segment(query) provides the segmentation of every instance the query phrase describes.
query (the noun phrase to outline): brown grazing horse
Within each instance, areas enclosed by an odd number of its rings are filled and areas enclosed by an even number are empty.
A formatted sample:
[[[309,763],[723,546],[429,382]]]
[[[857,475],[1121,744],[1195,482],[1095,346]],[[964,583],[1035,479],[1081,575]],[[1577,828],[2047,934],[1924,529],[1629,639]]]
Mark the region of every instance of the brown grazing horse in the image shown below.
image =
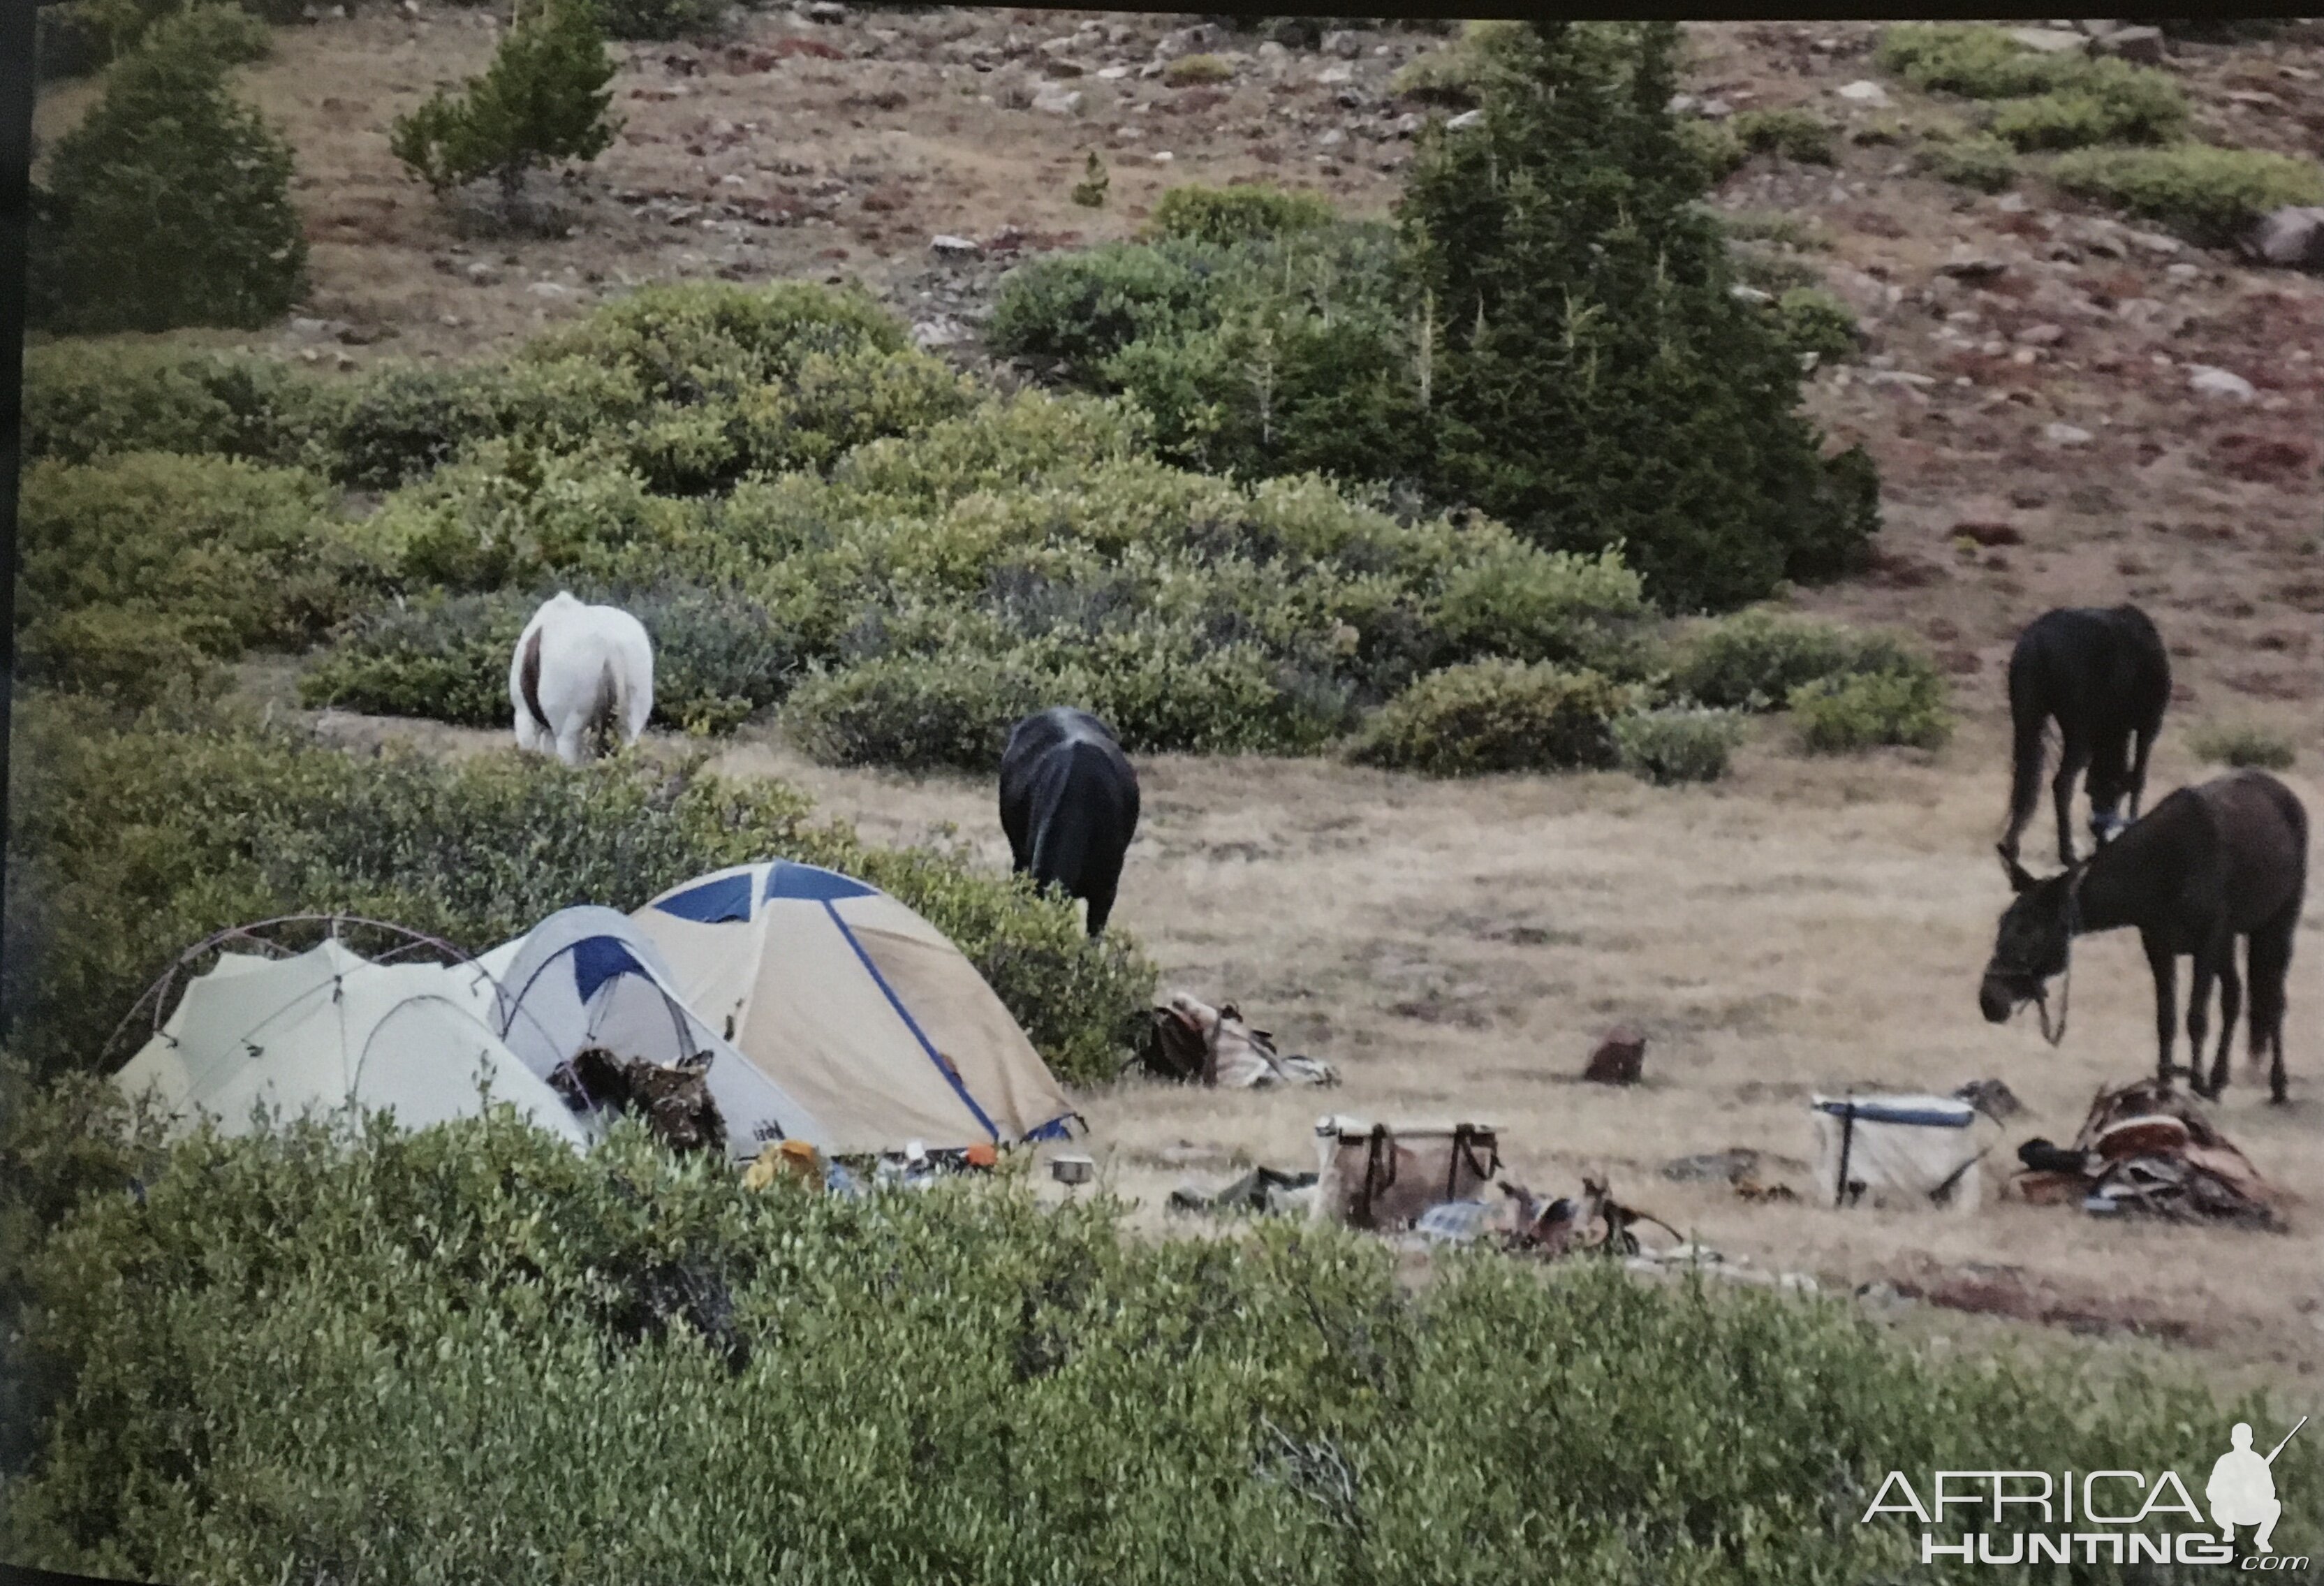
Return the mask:
[[[2191,1049],[2187,1075],[2196,1093],[2216,1099],[2227,1082],[2228,1049],[2244,991],[2235,966],[2235,939],[2246,937],[2250,996],[2248,1048],[2253,1062],[2272,1053],[2271,1100],[2286,1100],[2282,1030],[2288,967],[2304,898],[2309,824],[2301,803],[2282,783],[2262,771],[2246,770],[2173,793],[2090,858],[2058,874],[2037,881],[2004,852],[2003,862],[2017,898],[2001,917],[1980,990],[1980,1007],[1989,1022],[2002,1023],[2027,1001],[2041,1002],[2047,1033],[2046,982],[2069,971],[2072,936],[2128,926],[2139,930],[2153,977],[2157,1005],[2159,1083],[2167,1089],[2172,1076],[2176,958],[2190,954],[2195,963],[2186,1021]],[[2219,981],[2223,1029],[2207,1087],[2200,1073],[2213,979]],[[2063,1009],[2054,1040],[2063,1037]]]

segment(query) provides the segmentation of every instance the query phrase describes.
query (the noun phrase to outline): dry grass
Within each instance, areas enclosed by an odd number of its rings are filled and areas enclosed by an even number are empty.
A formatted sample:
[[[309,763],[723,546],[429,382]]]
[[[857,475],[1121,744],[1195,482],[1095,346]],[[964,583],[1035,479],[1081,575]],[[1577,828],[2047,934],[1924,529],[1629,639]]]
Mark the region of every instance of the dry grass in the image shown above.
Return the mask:
[[[1167,985],[1238,1000],[1259,1025],[1342,1069],[1340,1092],[1227,1096],[1130,1082],[1089,1100],[1094,1149],[1112,1184],[1152,1209],[1205,1166],[1222,1178],[1247,1163],[1311,1166],[1311,1124],[1323,1111],[1499,1123],[1514,1177],[1568,1193],[1584,1168],[1723,1251],[1842,1286],[1994,1268],[2066,1308],[2142,1323],[2237,1358],[2313,1370],[2324,1359],[2324,1230],[2310,1209],[2285,1236],[2098,1225],[2074,1210],[1997,1203],[1975,1216],[1832,1212],[1816,1205],[1803,1166],[1777,1173],[1808,1197],[1801,1205],[1748,1206],[1720,1186],[1669,1183],[1657,1171],[1670,1157],[1741,1145],[1801,1164],[1813,1156],[1806,1093],[1852,1084],[1916,1089],[2000,1076],[2029,1107],[2005,1132],[2002,1157],[2034,1134],[2070,1139],[2095,1089],[2152,1071],[2151,986],[2135,938],[2106,936],[2078,951],[2071,1031],[2053,1053],[2025,1018],[1995,1029],[1975,1010],[1975,985],[2006,891],[1990,850],[1999,813],[2001,734],[1983,723],[1941,759],[1889,754],[1821,766],[1747,749],[1733,780],[1712,789],[1654,789],[1613,775],[1436,783],[1314,761],[1156,760],[1142,767],[1146,812],[1115,917],[1158,955]],[[2324,1208],[2324,1056],[2309,1034],[2324,1002],[2324,957],[2310,950],[2293,966],[2291,1107],[2276,1109],[2238,1056],[2221,1124],[2272,1180]],[[955,829],[997,866],[1008,862],[985,784],[822,770],[761,742],[726,754],[727,770],[789,776],[875,836],[916,842]],[[1646,1083],[1624,1092],[1575,1079],[1598,1033],[1619,1019],[1648,1034]],[[2160,789],[2205,774],[2173,741],[2158,752]],[[2319,789],[2290,778],[2314,807]]]

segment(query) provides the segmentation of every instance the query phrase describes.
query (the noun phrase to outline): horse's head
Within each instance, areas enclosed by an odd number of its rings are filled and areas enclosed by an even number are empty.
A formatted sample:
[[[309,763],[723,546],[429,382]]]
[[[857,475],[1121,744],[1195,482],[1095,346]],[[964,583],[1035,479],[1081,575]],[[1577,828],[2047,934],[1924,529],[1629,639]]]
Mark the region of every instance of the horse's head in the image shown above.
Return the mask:
[[[707,1084],[711,1059],[706,1055],[698,1055],[669,1066],[641,1063],[632,1072],[632,1095],[654,1133],[673,1149],[683,1152],[723,1148],[725,1139],[724,1123]]]
[[[2045,982],[2067,969],[2074,895],[2080,867],[2037,881],[2005,851],[2002,862],[2016,897],[1998,922],[1994,950],[1984,971],[1979,995],[1980,1007],[1988,1022],[2004,1023],[2024,1004],[2043,998]]]

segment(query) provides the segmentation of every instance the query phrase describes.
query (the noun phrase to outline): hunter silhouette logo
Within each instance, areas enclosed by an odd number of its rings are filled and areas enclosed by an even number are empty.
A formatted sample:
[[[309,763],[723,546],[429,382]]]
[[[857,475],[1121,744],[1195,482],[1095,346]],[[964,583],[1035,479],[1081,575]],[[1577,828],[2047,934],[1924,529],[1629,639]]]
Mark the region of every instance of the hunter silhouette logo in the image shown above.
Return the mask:
[[[2251,1542],[2262,1554],[2274,1552],[2269,1540],[2282,1510],[2274,1488],[2272,1462],[2305,1424],[2305,1415],[2264,1458],[2252,1450],[2252,1429],[2248,1424],[2237,1423],[2231,1431],[2231,1450],[2218,1460],[2205,1489],[2214,1523],[2219,1526],[2221,1542],[2232,1544],[2237,1526],[2257,1526]]]
[[[1939,1470],[1924,1477],[1921,1490],[1903,1471],[1890,1471],[1859,1523],[1873,1524],[1885,1515],[1918,1520],[1920,1561],[1924,1564],[1949,1558],[1966,1563],[2009,1566],[2043,1563],[2219,1565],[2244,1571],[2306,1572],[2311,1560],[2276,1552],[2272,1538],[2284,1505],[2277,1491],[2275,1461],[2307,1423],[2304,1415],[2266,1454],[2255,1449],[2249,1423],[2233,1425],[2228,1451],[2217,1459],[2202,1489],[2210,1526],[2188,1482],[2177,1471]],[[2248,1529],[2248,1552],[2237,1558],[2236,1532]]]

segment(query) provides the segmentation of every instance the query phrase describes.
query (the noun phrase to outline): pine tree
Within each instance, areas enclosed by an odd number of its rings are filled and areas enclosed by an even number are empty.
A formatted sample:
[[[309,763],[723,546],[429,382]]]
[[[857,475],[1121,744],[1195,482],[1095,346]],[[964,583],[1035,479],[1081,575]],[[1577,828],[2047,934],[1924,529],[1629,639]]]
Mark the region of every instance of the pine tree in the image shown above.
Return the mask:
[[[33,312],[49,327],[66,331],[161,330],[189,324],[254,328],[283,315],[305,289],[306,246],[299,217],[288,193],[293,159],[288,144],[226,87],[226,34],[190,23],[161,27],[110,69],[100,102],[54,147],[46,189],[37,198],[30,271]]]
[[[484,176],[498,180],[503,218],[512,218],[529,170],[565,161],[589,161],[609,145],[617,128],[607,114],[615,67],[589,0],[543,0],[539,9],[512,24],[487,71],[454,93],[441,89],[392,127],[391,150],[439,195]]]
[[[1480,84],[1481,124],[1429,135],[1400,209],[1416,304],[1425,304],[1435,337],[1429,408],[1434,490],[1488,510],[1547,546],[1587,550],[1620,541],[1661,602],[1677,608],[1732,605],[1767,594],[1779,580],[1836,573],[1877,522],[1877,485],[1860,455],[1833,466],[1820,460],[1818,434],[1798,414],[1798,363],[1764,320],[1735,298],[1721,231],[1699,206],[1704,174],[1665,108],[1675,83],[1675,26],[1553,23],[1496,38]]]

